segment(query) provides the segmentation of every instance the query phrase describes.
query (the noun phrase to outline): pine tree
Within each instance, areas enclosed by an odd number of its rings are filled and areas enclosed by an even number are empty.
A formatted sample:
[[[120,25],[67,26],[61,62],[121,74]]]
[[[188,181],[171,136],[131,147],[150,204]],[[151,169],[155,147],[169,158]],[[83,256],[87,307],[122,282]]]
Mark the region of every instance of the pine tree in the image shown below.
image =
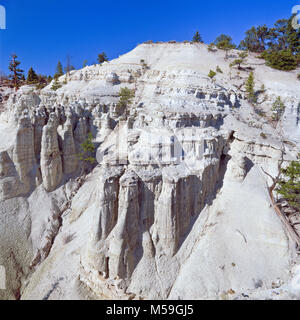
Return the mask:
[[[247,95],[247,99],[250,103],[254,103],[256,102],[256,98],[254,89],[255,85],[254,80],[254,76],[253,72],[251,72],[245,84],[246,91]]]
[[[101,52],[103,53],[98,54],[98,58],[97,59],[99,64],[102,64],[104,62],[108,61],[108,60],[107,56],[105,52]]]
[[[278,184],[279,184],[279,186],[276,190],[289,204],[291,207],[296,209],[300,212],[300,164],[299,157],[300,159],[300,154],[298,154],[298,161],[292,161],[290,165],[285,169],[280,170],[285,177],[285,178],[280,180]]]
[[[285,106],[283,102],[282,101],[280,96],[278,96],[272,106],[273,117],[272,115],[272,117],[274,121],[279,121],[285,110]]]
[[[28,72],[27,79],[27,84],[35,84],[39,82],[39,78],[37,74],[35,72],[32,67],[31,67]]]
[[[132,101],[135,96],[135,91],[130,89],[126,87],[125,88],[121,88],[119,94],[119,101],[117,105],[117,106],[121,112],[125,111],[125,116],[129,115],[128,114],[128,108],[132,103]]]
[[[96,149],[95,146],[93,142],[93,136],[91,132],[89,132],[86,140],[80,145],[82,150],[82,151],[79,155],[80,160],[84,161],[89,162],[92,164],[97,160],[93,157],[93,153],[94,154]]]
[[[193,37],[193,40],[191,41],[198,43],[203,43],[202,37],[201,36],[199,32],[197,31]]]
[[[25,80],[24,79],[24,77],[23,70],[17,67],[20,65],[20,61],[17,60],[17,56],[16,54],[12,54],[11,56],[11,60],[9,66],[9,70],[13,73],[9,75],[9,79],[11,79],[16,90],[16,91],[19,89],[21,81]]]
[[[59,83],[58,78],[58,77],[56,74],[54,77],[54,81],[51,87],[52,88],[50,89],[55,91],[62,87],[63,86]]]
[[[63,75],[64,74],[62,65],[60,61],[59,61],[57,65],[56,70],[55,76],[59,77]]]
[[[87,136],[87,139],[80,145],[81,149],[81,152],[78,154],[79,158],[82,162],[82,170],[81,175],[86,172],[87,166],[87,165],[91,164],[92,166],[96,161],[95,156],[96,148],[93,142],[93,136],[91,132],[89,132]]]
[[[297,68],[298,62],[296,56],[289,50],[282,50],[278,51],[274,51],[266,52],[260,56],[266,60],[267,67],[268,66],[269,66],[275,69],[285,71],[289,71],[293,70]]]
[[[224,50],[226,48],[230,48],[232,49],[236,47],[233,43],[232,40],[233,39],[229,36],[224,34],[220,34],[222,35],[218,36],[214,42],[218,49],[220,49]]]

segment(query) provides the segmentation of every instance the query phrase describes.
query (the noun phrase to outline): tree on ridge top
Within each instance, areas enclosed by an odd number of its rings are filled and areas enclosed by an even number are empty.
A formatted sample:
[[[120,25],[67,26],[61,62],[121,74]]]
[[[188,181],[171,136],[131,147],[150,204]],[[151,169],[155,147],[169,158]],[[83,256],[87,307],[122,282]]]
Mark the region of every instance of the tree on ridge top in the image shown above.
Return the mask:
[[[9,70],[13,73],[9,75],[9,79],[11,79],[16,90],[16,91],[19,89],[21,81],[25,80],[24,79],[24,76],[23,72],[24,72],[22,69],[18,68],[21,62],[17,60],[17,56],[16,54],[12,54],[11,56],[11,60],[9,66]]]
[[[199,32],[197,30],[195,34],[193,37],[193,38],[192,42],[197,43],[203,43],[202,37],[201,36]]]

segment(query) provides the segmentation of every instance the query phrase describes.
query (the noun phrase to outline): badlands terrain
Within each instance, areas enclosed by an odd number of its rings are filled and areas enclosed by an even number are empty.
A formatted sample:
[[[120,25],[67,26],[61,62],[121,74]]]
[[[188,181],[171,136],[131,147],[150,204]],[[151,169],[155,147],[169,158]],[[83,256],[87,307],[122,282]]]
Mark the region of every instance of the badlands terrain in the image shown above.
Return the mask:
[[[110,62],[73,71],[65,82],[66,74],[59,79],[62,87],[56,91],[51,90],[51,84],[39,91],[32,86],[23,86],[17,92],[2,86],[0,94],[0,264],[6,269],[6,290],[0,290],[0,299],[259,299],[300,299],[300,262],[296,245],[272,206],[268,188],[273,183],[265,172],[274,177],[278,174],[278,163],[285,167],[300,153],[300,83],[297,79],[298,70],[285,72],[272,69],[254,54],[248,54],[242,71],[228,65],[239,56],[237,50],[231,50],[227,60],[224,51],[209,52],[205,44],[187,43],[146,43]],[[82,170],[83,164],[79,158],[80,146],[87,138],[89,131],[93,134],[97,161]],[[244,84],[252,68],[254,75],[258,101],[255,107],[247,102]],[[126,116],[118,106],[120,88],[135,89],[135,96]],[[281,122],[271,122],[271,106],[279,95],[286,106]],[[207,76],[210,70],[216,70],[218,65],[221,70],[213,80]]]

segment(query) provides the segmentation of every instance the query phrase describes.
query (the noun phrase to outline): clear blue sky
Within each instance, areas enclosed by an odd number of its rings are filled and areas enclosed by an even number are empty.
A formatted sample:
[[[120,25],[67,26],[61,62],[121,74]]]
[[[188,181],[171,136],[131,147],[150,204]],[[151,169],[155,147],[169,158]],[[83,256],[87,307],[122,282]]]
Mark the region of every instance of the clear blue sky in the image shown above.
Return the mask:
[[[5,6],[7,14],[7,30],[0,30],[0,70],[8,72],[8,62],[10,53],[16,53],[21,61],[21,67],[27,72],[31,65],[38,73],[53,74],[59,59],[65,65],[67,53],[71,56],[71,63],[77,68],[81,68],[85,58],[91,64],[95,62],[98,53],[105,51],[110,59],[114,58],[133,49],[136,45],[147,40],[162,41],[175,40],[179,41],[190,40],[196,30],[200,31],[206,43],[212,42],[219,34],[223,33],[231,35],[237,44],[242,39],[245,31],[254,25],[264,24],[271,25],[278,19],[290,17],[293,5],[300,5],[300,0],[244,0],[240,1],[208,0],[146,0],[113,0],[0,0],[0,5]]]

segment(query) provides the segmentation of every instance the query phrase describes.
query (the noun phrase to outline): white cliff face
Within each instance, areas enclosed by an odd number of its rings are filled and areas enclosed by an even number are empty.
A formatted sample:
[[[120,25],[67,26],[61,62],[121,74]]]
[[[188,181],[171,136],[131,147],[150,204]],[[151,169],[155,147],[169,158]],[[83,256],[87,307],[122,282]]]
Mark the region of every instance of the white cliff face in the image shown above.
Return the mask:
[[[0,149],[1,242],[0,263],[7,268],[9,282],[7,291],[0,294],[0,298],[45,299],[226,299],[252,297],[266,298],[275,293],[273,289],[284,284],[288,288],[297,258],[294,245],[271,207],[266,185],[269,181],[262,169],[273,175],[277,174],[283,143],[285,147],[285,164],[294,159],[299,151],[299,115],[300,92],[296,77],[298,71],[286,73],[273,70],[265,66],[253,55],[246,59],[248,67],[253,67],[257,90],[264,84],[267,92],[260,94],[258,107],[267,114],[265,118],[257,115],[253,107],[247,103],[242,85],[249,73],[229,68],[230,59],[235,59],[236,50],[228,61],[222,51],[210,53],[205,45],[187,44],[143,44],[112,62],[71,72],[68,82],[55,92],[50,89],[51,85],[40,91],[33,92],[31,87],[22,87],[17,94],[11,93],[3,106],[5,110],[0,116],[0,132],[7,136]],[[89,175],[80,178],[82,163],[78,157],[88,132],[92,132],[97,149],[97,164],[89,167]],[[117,105],[119,89],[124,87],[135,89],[135,97],[127,118]],[[285,103],[286,111],[283,119],[275,129],[268,119],[272,103],[280,95]],[[209,70],[215,70],[218,65],[223,71],[213,81],[207,77]],[[300,297],[300,292],[291,291],[294,297]],[[14,239],[23,239],[22,245]],[[285,297],[290,294],[286,288]]]

